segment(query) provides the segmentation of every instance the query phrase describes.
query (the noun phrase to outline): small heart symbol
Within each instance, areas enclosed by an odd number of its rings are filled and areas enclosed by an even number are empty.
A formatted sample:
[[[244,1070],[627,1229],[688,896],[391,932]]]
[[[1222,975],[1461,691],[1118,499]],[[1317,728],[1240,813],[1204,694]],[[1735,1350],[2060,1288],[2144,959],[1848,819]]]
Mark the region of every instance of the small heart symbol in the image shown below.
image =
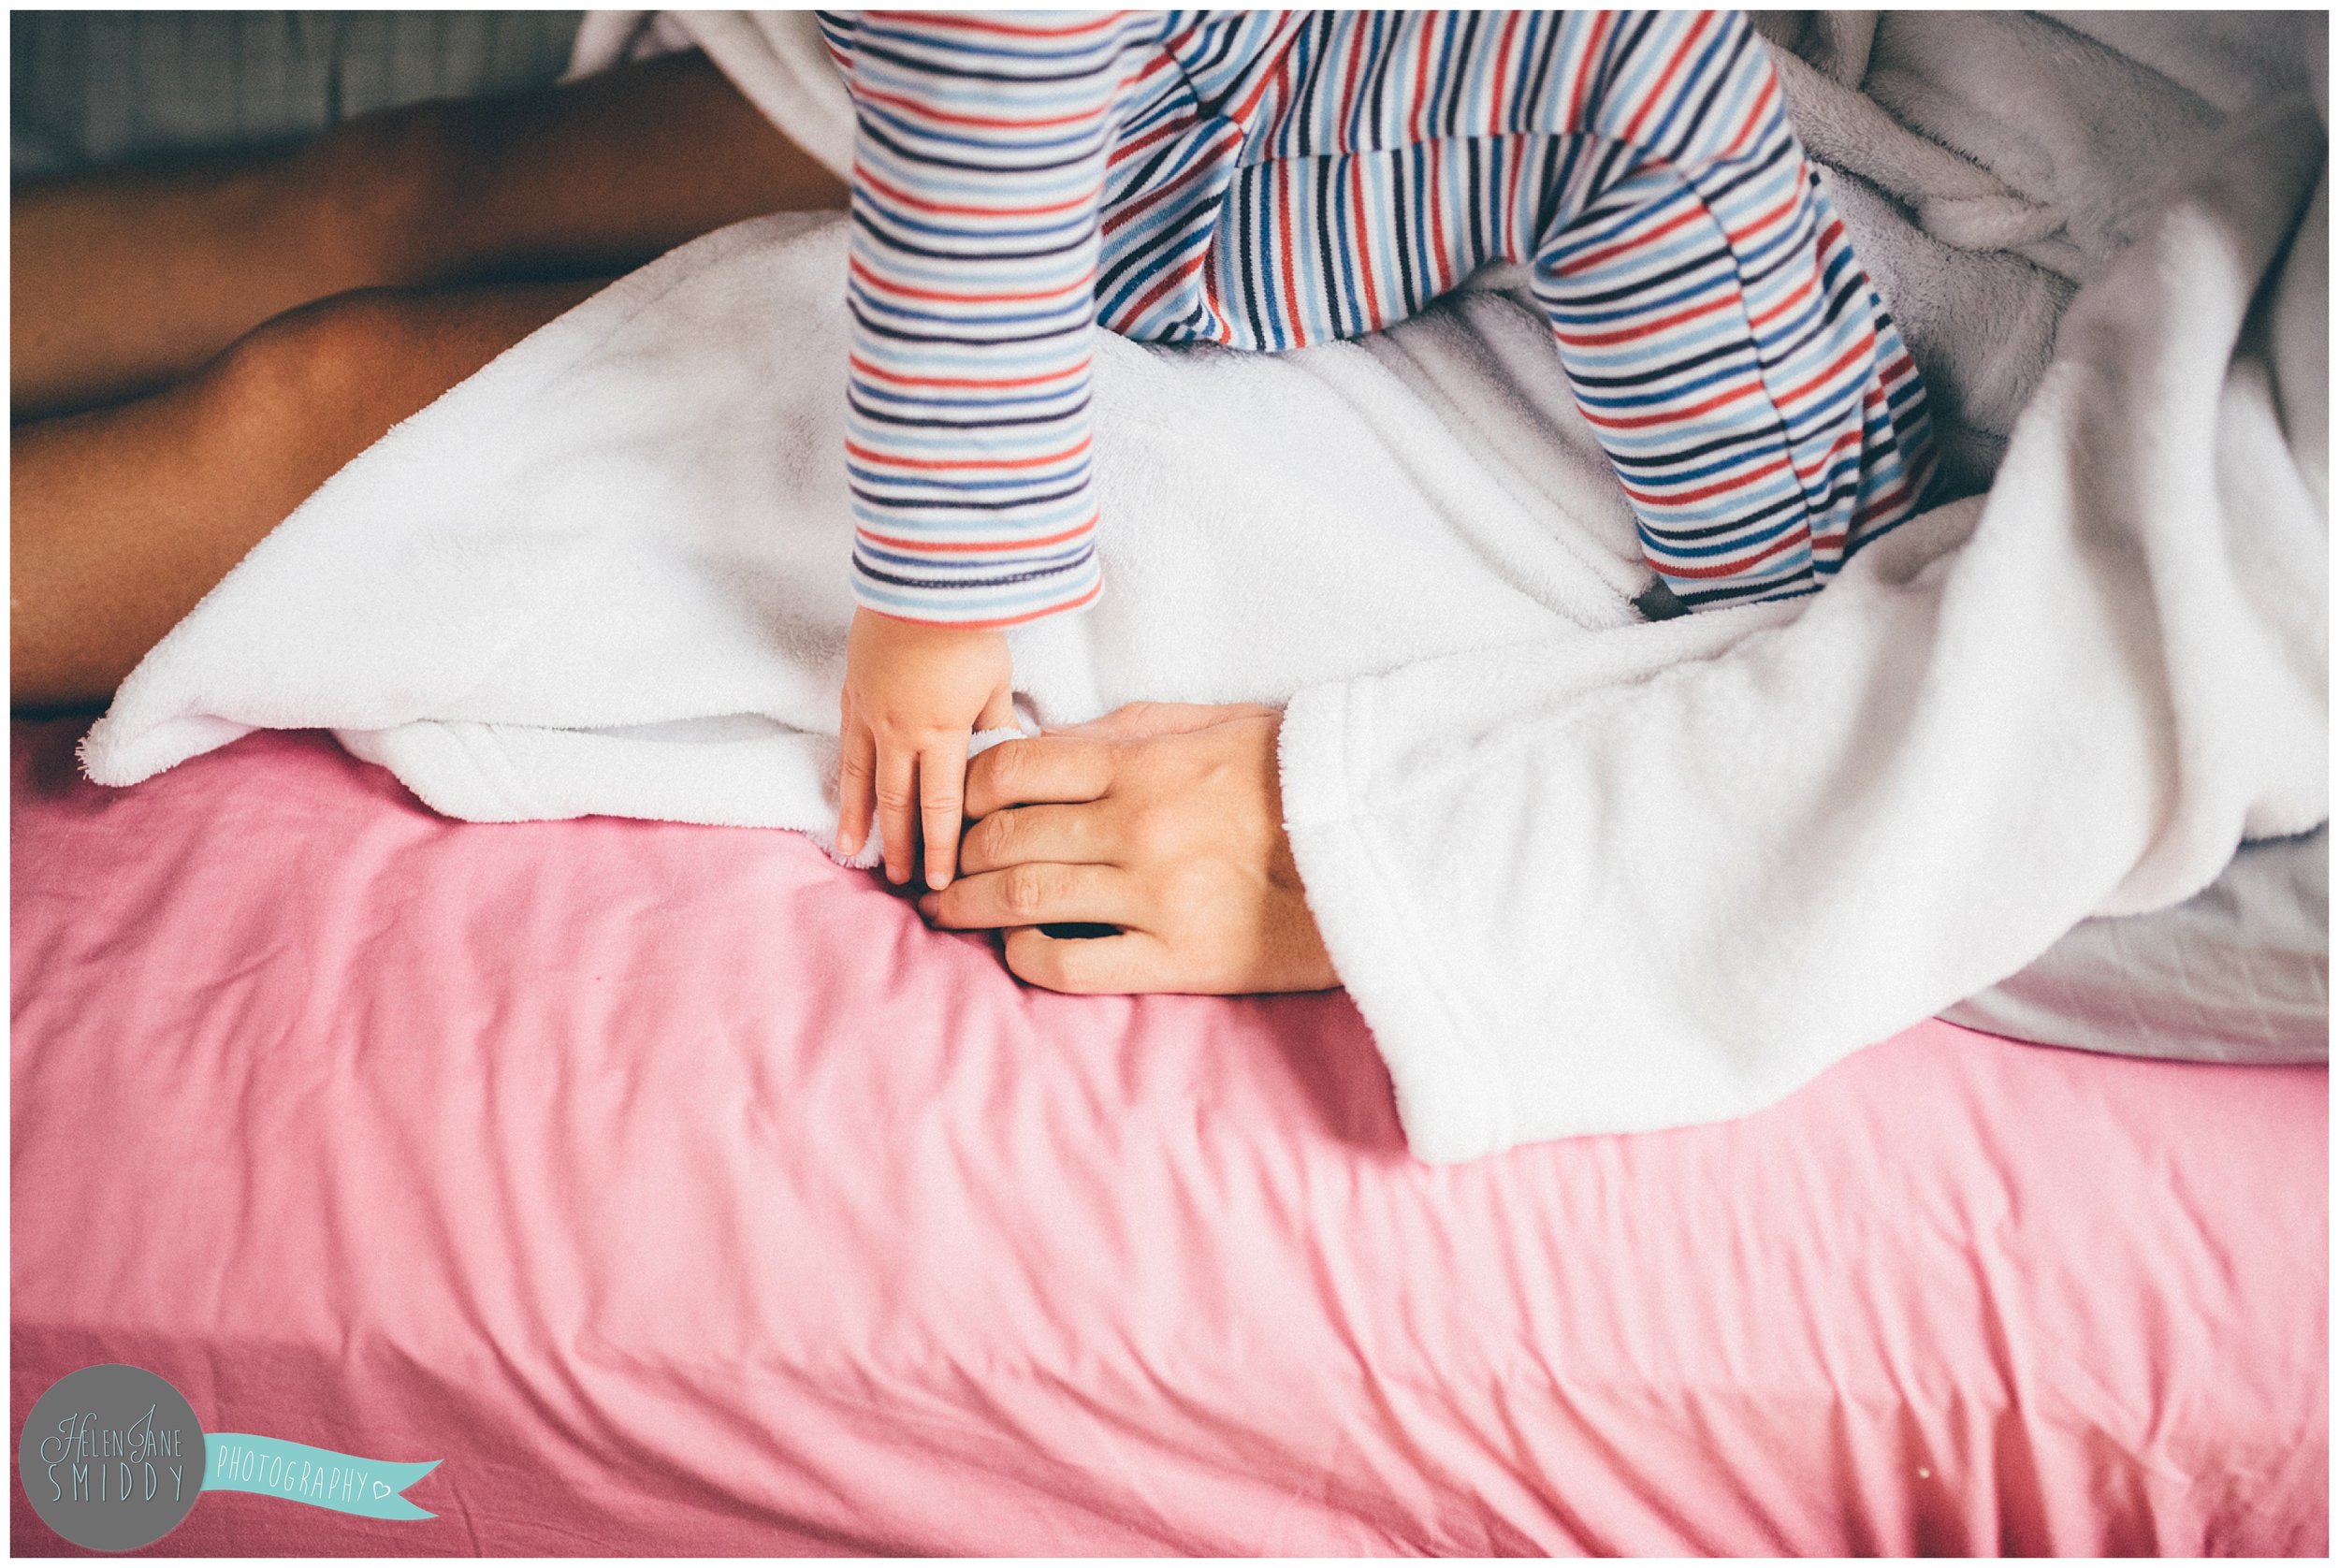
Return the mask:
[[[391,1489],[384,1484],[377,1481],[372,1484],[375,1498],[380,1498],[388,1495]]]

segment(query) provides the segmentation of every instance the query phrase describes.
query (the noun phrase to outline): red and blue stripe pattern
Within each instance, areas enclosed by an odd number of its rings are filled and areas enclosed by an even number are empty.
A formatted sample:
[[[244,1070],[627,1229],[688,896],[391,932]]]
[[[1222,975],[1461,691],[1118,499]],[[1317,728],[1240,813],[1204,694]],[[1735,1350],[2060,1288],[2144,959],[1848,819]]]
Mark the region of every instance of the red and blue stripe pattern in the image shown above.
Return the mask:
[[[1812,592],[1862,544],[1913,515],[1932,466],[1929,419],[1917,372],[1787,123],[1776,75],[1744,19],[1729,13],[1366,12],[823,16],[860,116],[853,193],[851,403],[847,450],[858,525],[856,591],[864,605],[911,620],[1002,627],[1088,603],[1097,592],[1088,385],[1092,322],[1138,339],[1284,350],[1371,331],[1409,316],[1490,261],[1527,261],[1584,414],[1619,472],[1651,565],[1690,608]]]

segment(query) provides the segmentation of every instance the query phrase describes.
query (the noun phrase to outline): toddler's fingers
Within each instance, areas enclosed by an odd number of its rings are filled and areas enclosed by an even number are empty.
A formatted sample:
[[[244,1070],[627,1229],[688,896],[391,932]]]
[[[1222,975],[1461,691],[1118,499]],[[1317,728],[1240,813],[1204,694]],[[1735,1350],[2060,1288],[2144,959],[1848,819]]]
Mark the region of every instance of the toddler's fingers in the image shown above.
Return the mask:
[[[928,749],[920,755],[919,765],[925,861],[924,883],[937,892],[947,886],[954,874],[963,816],[964,777],[966,764],[966,737],[961,734],[943,746]]]
[[[905,883],[912,872],[917,832],[916,753],[898,745],[879,745],[877,755],[874,791],[879,822],[883,835],[882,852],[886,877],[893,884]]]
[[[875,763],[875,735],[847,709],[840,736],[838,850],[848,857],[858,853],[864,846],[870,826],[874,795]]]

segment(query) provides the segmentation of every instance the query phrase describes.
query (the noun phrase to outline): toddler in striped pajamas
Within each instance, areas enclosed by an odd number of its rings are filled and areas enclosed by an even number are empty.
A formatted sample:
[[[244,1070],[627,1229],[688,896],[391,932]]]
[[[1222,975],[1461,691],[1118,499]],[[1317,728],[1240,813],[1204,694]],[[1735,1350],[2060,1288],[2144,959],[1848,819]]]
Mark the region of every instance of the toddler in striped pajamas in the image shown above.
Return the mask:
[[[1086,605],[1100,592],[1091,440],[1090,337],[1098,326],[1138,340],[1279,351],[1360,334],[1403,320],[1493,261],[1526,263],[1580,407],[1618,472],[1650,566],[1689,609],[1815,592],[1864,544],[1914,515],[1933,462],[1925,395],[1914,367],[1793,132],[1764,47],[1735,12],[823,14],[822,26],[859,117],[851,186],[850,403],[846,456],[856,523],[854,617],[843,704],[841,847],[850,853],[881,818],[889,878],[908,879],[910,829],[922,823],[929,886],[953,875],[969,733],[1011,723],[1006,628]]]

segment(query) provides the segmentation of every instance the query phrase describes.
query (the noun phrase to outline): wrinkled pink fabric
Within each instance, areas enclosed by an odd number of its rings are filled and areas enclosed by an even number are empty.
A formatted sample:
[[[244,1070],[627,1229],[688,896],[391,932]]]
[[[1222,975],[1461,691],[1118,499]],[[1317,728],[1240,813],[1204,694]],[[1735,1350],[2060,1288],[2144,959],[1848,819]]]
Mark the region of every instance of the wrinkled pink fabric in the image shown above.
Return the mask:
[[[441,820],[318,735],[258,734],[123,793],[75,780],[68,725],[17,728],[13,803],[13,1413],[78,1365],[129,1360],[171,1378],[208,1426],[443,1466],[410,1493],[433,1521],[368,1522],[264,1496],[211,1494],[158,1549],[174,1552],[2323,1552],[2327,1546],[2327,1076],[2322,1069],[2175,1066],[2040,1050],[1930,1024],[1863,1053],[1772,1111],[1723,1126],[1540,1145],[1456,1169],[1409,1159],[1369,1037],[1343,997],[1069,999],[1020,988],[981,939],[930,933],[908,905],[793,835],[604,820],[501,827]],[[17,1489],[16,1548],[58,1548]]]

